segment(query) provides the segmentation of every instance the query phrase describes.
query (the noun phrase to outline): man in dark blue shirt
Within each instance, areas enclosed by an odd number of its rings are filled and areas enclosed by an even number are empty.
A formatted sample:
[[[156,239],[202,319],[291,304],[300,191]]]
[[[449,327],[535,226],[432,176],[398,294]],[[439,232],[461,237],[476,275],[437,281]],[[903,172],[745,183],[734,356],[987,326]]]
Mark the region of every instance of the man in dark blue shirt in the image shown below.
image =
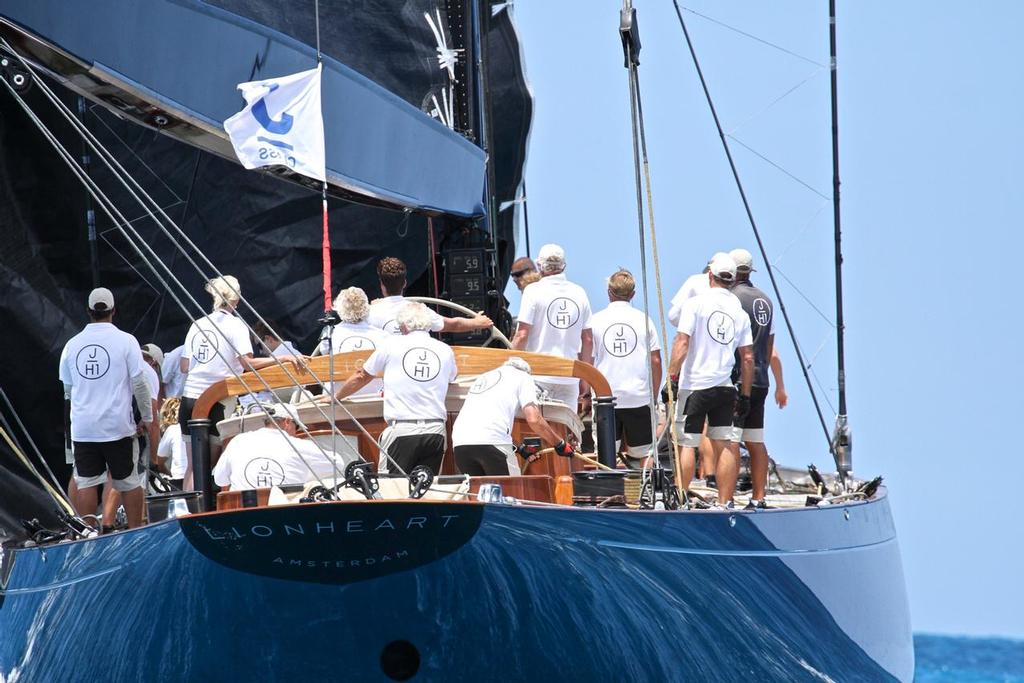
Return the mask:
[[[782,383],[781,365],[774,353],[774,306],[768,296],[750,282],[750,273],[754,271],[751,253],[744,249],[736,249],[729,253],[737,265],[736,282],[731,290],[738,299],[750,319],[753,340],[754,370],[749,413],[738,427],[742,428],[742,439],[750,455],[750,466],[753,489],[748,509],[766,508],[764,499],[768,473],[769,457],[764,441],[764,408],[770,385],[769,370],[775,375],[778,388],[775,397],[781,408],[785,405],[786,399]],[[738,380],[738,361],[733,376],[734,382]]]

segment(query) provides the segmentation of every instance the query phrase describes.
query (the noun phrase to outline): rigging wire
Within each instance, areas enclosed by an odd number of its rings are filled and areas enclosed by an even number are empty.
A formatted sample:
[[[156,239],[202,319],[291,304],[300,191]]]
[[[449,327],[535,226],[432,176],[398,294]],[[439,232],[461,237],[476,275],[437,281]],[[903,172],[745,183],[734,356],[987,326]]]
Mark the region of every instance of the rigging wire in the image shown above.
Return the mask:
[[[165,212],[161,206],[150,197],[136,180],[124,168],[121,164],[84,125],[78,125],[78,121],[69,115],[69,110],[42,79],[33,67],[11,47],[7,40],[0,36],[0,46],[4,47],[32,74],[41,90],[83,139],[87,140],[90,146],[101,158],[114,176],[136,201],[146,210],[162,232],[171,239],[171,242],[201,276],[208,279],[207,275],[188,252],[183,245],[190,247],[204,264],[217,276],[223,277],[223,273],[219,271],[194,242]],[[405,474],[400,467],[379,443],[352,414],[345,404],[338,402],[338,404],[358,428],[394,465],[400,473]],[[271,331],[277,341],[283,344],[283,339],[271,328],[260,314],[238,290],[229,285],[229,289],[252,314]],[[56,146],[60,144],[22,99],[15,94],[23,108],[51,141]],[[277,366],[282,369],[293,385],[299,388],[303,386],[280,359],[271,356]],[[305,372],[309,373],[315,382],[324,386],[324,382],[300,356],[297,361]],[[319,403],[312,403],[325,420],[329,417]],[[244,319],[239,318],[251,333],[255,335],[254,329]],[[172,280],[184,290],[184,285],[174,277],[173,273],[169,273]],[[331,420],[332,431],[337,431],[336,420]],[[248,385],[235,373],[244,388],[249,389]],[[88,187],[87,181],[76,172],[77,177]],[[257,377],[269,391],[269,388],[257,373]],[[171,234],[167,226],[172,227],[177,237]],[[167,225],[162,224],[156,214],[160,215]],[[176,300],[188,316],[188,310]],[[152,251],[145,242],[141,242],[147,250]],[[154,254],[157,263],[166,268]],[[67,163],[74,164],[74,160],[66,159]],[[153,209],[147,207],[146,200],[152,205]],[[122,215],[121,222],[127,223]],[[129,239],[130,245],[138,251]],[[203,311],[202,307],[196,304],[200,311]],[[119,220],[112,218],[116,225]],[[132,186],[138,190],[137,194]],[[170,294],[170,288],[166,287]]]
[[[783,167],[779,164],[758,151],[746,143],[730,134],[724,132],[723,136],[729,138],[791,179],[820,197],[829,202],[831,198]]]
[[[673,0],[673,4],[706,99],[725,152],[728,162],[756,241],[787,329],[791,339],[819,421],[831,454],[836,462],[837,469],[845,481],[845,475],[840,467],[838,455],[824,417],[798,342],[771,265],[754,218],[725,134],[722,127],[696,54],[695,49],[686,26],[678,0]]]
[[[786,54],[823,68],[828,68],[828,64],[824,64],[771,42],[733,26],[709,16],[696,11],[688,7],[682,7],[683,10],[688,12],[705,20],[723,27],[738,34],[775,49]],[[679,7],[677,3],[676,7],[678,12]]]

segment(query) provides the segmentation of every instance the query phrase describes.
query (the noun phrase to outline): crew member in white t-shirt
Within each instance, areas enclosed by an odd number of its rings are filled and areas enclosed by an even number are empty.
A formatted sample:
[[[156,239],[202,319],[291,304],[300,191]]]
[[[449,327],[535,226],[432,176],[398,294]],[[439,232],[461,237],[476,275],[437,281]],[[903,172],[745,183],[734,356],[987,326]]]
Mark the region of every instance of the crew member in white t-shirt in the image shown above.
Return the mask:
[[[265,416],[264,427],[250,432],[244,432],[232,438],[213,470],[214,482],[224,490],[244,490],[287,485],[301,485],[321,477],[331,477],[336,472],[344,472],[346,462],[337,456],[324,452],[311,441],[297,437],[298,430],[306,430],[294,405],[278,403],[265,408],[274,416]]]
[[[677,327],[682,306],[685,301],[708,290],[708,275],[709,265],[714,258],[726,253],[717,251],[701,272],[688,277],[670,301],[670,307],[667,318],[673,328]],[[700,458],[699,474],[706,479],[709,486],[716,487],[715,476],[716,461],[711,442],[707,437],[705,427],[705,434],[702,438],[698,450]],[[662,389],[662,400],[667,403],[667,389]],[[679,387],[673,387],[677,391]]]
[[[625,441],[628,464],[634,468],[642,468],[644,458],[651,454],[654,441],[651,408],[655,398],[651,388],[660,386],[662,370],[660,346],[653,321],[630,303],[635,294],[635,279],[628,270],[620,270],[609,277],[607,292],[610,306],[592,316],[592,324],[594,339],[594,364],[609,382],[616,401],[615,408],[617,441]]]
[[[676,416],[677,431],[683,434],[680,448],[682,489],[686,489],[693,477],[695,467],[694,448],[699,445],[706,419],[708,427],[707,434],[717,457],[716,473],[719,505],[731,507],[738,472],[740,431],[734,425],[741,424],[749,410],[753,373],[752,337],[750,321],[739,300],[727,289],[736,279],[736,263],[729,255],[723,254],[715,257],[708,268],[709,290],[684,302],[669,364],[669,375],[678,380],[679,392]],[[739,396],[731,380],[737,352],[741,363],[741,378]]]
[[[544,418],[537,404],[537,388],[531,376],[531,368],[525,360],[514,357],[509,359],[500,367],[480,375],[469,390],[452,430],[453,452],[457,467],[461,473],[472,476],[505,476],[522,474],[516,458],[517,452],[526,459],[527,464],[538,457],[539,448],[522,445],[517,448],[512,439],[512,429],[517,412],[521,412],[533,432],[549,443],[555,443],[554,449],[559,455],[572,458],[574,448],[558,435]]]
[[[407,267],[399,258],[385,257],[378,262],[377,270],[382,298],[374,301],[370,306],[367,321],[373,326],[395,335],[401,334],[396,316],[406,300],[403,294],[407,284]],[[456,317],[450,318],[442,316],[428,309],[431,323],[429,331],[438,332],[460,333],[490,328],[493,324],[489,317],[481,312],[471,318]]]
[[[163,432],[160,439],[157,450],[157,456],[159,460],[159,469],[168,475],[173,486],[178,489],[182,488],[184,476],[187,469],[187,455],[185,449],[185,444],[178,421],[178,413],[180,398],[173,397],[166,400],[160,411],[160,421]]]
[[[523,290],[516,329],[511,348],[593,363],[593,337],[591,327],[591,309],[589,299],[582,287],[567,280],[565,274],[566,263],[564,250],[554,243],[542,246],[538,256],[537,267],[543,278]],[[589,401],[589,387],[586,382],[575,378],[539,376],[534,379],[538,386],[548,392],[550,397],[575,409],[581,396]]]
[[[249,370],[258,370],[284,361],[296,365],[295,358],[254,358],[249,331],[244,322],[234,314],[240,299],[240,287],[236,278],[226,275],[210,280],[204,288],[213,298],[212,312],[194,322],[187,333],[180,368],[187,374],[179,411],[179,422],[189,455],[189,471],[185,478],[186,490],[192,490],[190,432],[188,423],[191,418],[195,402],[206,389],[215,383]],[[225,409],[223,403],[216,403],[208,415],[211,422],[210,434],[218,437],[217,423],[224,419]],[[211,446],[211,462],[217,460],[217,448],[215,444]],[[263,387],[255,380],[252,388]]]
[[[382,453],[378,468],[382,473],[397,468],[407,474],[418,465],[428,466],[435,475],[440,473],[446,446],[446,429],[447,411],[445,402],[449,384],[454,381],[458,373],[453,352],[449,346],[431,337],[432,312],[420,302],[408,302],[398,311],[397,320],[402,336],[390,336],[371,354],[362,367],[339,388],[335,395],[339,400],[349,396],[368,384],[376,377],[383,377],[383,417],[388,425],[380,436],[380,446],[388,455]]]
[[[122,493],[129,527],[136,527],[142,524],[144,496],[137,470],[136,455],[133,442],[137,432],[131,403],[134,394],[144,425],[153,421],[151,392],[144,375],[141,349],[134,337],[116,328],[111,322],[114,312],[114,297],[108,288],[96,288],[90,294],[88,300],[89,316],[92,322],[67,342],[60,357],[59,376],[71,405],[71,433],[75,466],[73,503],[79,515],[95,515],[98,502],[97,487],[105,482],[109,471],[113,488]]]
[[[334,301],[334,307],[339,316],[341,322],[335,326],[330,339],[330,346],[325,339],[321,344],[320,351],[324,354],[376,350],[384,340],[388,339],[390,335],[379,327],[371,325],[367,319],[370,309],[368,299],[364,291],[357,287],[350,287],[339,292]],[[383,382],[379,379],[375,379],[352,395],[358,396],[365,395],[375,395],[380,396],[383,389]],[[340,383],[331,382],[328,390],[333,391],[340,387]]]
[[[180,345],[172,350],[165,354],[161,367],[161,375],[164,382],[164,392],[165,398],[180,397],[182,393],[186,375],[181,369],[181,364],[180,360],[183,354],[184,349],[184,345]]]
[[[711,261],[720,256],[728,255],[724,252],[716,252],[701,271],[688,277],[670,301],[670,307],[667,318],[670,324],[674,327],[678,325],[682,305],[687,300],[709,289],[707,273],[708,273]]]
[[[257,346],[263,349],[269,357],[279,359],[290,358],[294,359],[303,356],[296,348],[293,342],[280,339],[276,331],[279,327],[274,321],[269,320],[265,321],[258,321],[252,326]],[[272,391],[262,388],[262,384],[255,383],[259,386],[250,386],[254,391],[237,397],[244,414],[253,408],[254,404],[264,404],[277,402],[280,398]],[[285,388],[283,392],[290,392],[293,388]]]

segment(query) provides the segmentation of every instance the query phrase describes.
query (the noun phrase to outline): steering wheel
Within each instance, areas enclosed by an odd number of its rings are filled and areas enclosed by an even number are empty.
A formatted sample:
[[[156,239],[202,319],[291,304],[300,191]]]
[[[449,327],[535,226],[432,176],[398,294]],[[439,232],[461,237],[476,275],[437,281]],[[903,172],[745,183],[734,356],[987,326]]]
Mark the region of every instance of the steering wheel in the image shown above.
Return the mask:
[[[477,312],[467,307],[457,303],[446,300],[429,297],[415,296],[406,297],[407,300],[414,301],[426,304],[435,305],[446,307],[469,316],[476,316]],[[511,342],[496,326],[492,325],[490,329],[490,333],[483,345],[488,345],[491,341],[496,340],[502,343],[507,348],[511,348]]]

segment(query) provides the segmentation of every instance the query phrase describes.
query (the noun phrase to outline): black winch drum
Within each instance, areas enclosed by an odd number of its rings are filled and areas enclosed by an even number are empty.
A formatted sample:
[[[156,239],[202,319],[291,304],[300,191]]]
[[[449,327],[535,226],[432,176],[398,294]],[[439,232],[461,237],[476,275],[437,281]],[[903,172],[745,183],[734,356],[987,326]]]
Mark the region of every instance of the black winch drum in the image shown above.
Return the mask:
[[[626,469],[615,471],[578,471],[573,473],[573,505],[578,506],[625,507],[625,500],[624,496]]]

